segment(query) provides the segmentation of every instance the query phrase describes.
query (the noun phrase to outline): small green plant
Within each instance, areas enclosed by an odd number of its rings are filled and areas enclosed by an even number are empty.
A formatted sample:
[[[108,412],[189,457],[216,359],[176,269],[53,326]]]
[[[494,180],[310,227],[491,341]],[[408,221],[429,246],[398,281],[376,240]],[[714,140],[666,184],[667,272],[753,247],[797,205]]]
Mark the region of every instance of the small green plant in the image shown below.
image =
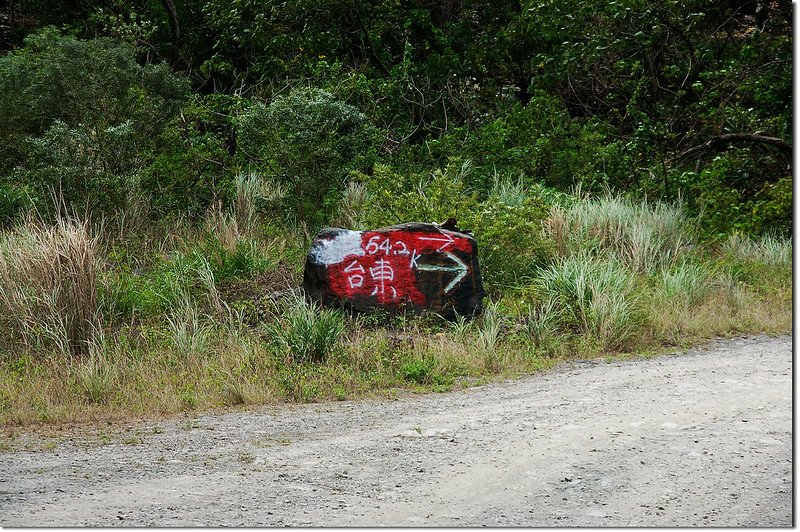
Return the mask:
[[[307,364],[289,365],[282,369],[278,377],[279,383],[284,395],[294,401],[301,402],[313,402],[318,400],[320,393],[318,368]]]
[[[344,386],[340,385],[335,385],[333,389],[334,396],[338,401],[342,401],[346,400],[347,396],[347,392]]]
[[[285,315],[280,318],[275,322],[267,326],[267,332],[278,352],[282,354],[286,364],[313,362],[317,363],[325,361],[341,347],[341,339],[345,329],[345,323],[343,313],[337,309],[322,309],[315,303],[310,303],[301,298],[297,298],[288,304]]]
[[[188,409],[194,409],[197,405],[198,400],[197,395],[197,390],[195,384],[191,384],[182,388],[179,392],[178,400],[182,406]]]
[[[433,376],[433,361],[430,359],[420,359],[418,360],[414,360],[401,366],[400,370],[404,380],[420,384],[428,384],[432,382]]]
[[[249,384],[243,375],[238,375],[231,371],[221,372],[221,391],[224,403],[229,406],[234,406],[247,404],[252,402],[252,396]]]

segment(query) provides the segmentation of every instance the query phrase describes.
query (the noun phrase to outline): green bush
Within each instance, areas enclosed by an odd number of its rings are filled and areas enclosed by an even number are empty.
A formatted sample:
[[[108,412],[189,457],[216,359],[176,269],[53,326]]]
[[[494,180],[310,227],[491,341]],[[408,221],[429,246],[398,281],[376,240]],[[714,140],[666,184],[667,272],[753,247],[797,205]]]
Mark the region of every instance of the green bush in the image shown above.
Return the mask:
[[[16,168],[13,180],[33,187],[38,196],[49,199],[54,192],[69,207],[83,211],[87,206],[107,208],[109,203],[118,205],[125,188],[124,181],[144,163],[143,155],[158,146],[161,134],[175,115],[188,90],[187,79],[174,74],[166,64],[140,66],[136,60],[137,50],[128,44],[106,38],[83,40],[61,35],[54,28],[47,28],[26,38],[26,46],[0,58],[0,135],[0,141],[6,148],[6,155],[0,162],[0,177],[7,176]]]
[[[160,216],[186,214],[194,221],[200,219],[215,201],[226,201],[234,191],[234,117],[241,105],[241,99],[233,96],[215,95],[193,95],[180,110],[181,121],[164,130],[161,148],[153,152],[151,160],[139,173],[142,191],[147,194],[154,213]]]
[[[485,191],[492,186],[491,175],[498,174],[519,175],[528,186],[538,182],[564,191],[578,184],[588,191],[599,191],[610,184],[626,180],[631,172],[631,163],[623,143],[619,141],[608,141],[608,128],[598,121],[585,121],[572,119],[560,99],[538,90],[526,105],[516,104],[505,113],[497,113],[494,119],[475,129],[458,128],[439,138],[431,138],[423,144],[410,145],[397,155],[395,164],[402,168],[417,169],[446,164],[448,158],[455,155],[471,159],[476,169],[470,184],[479,190]]]
[[[433,360],[429,359],[423,359],[419,360],[414,360],[406,363],[401,366],[400,370],[403,377],[406,381],[414,382],[418,384],[430,384],[432,381],[434,370]]]
[[[320,226],[335,212],[339,194],[350,171],[369,168],[374,157],[375,131],[362,113],[352,106],[336,99],[331,93],[318,89],[295,89],[285,96],[279,96],[268,106],[256,103],[238,118],[237,136],[239,148],[247,160],[264,168],[277,178],[278,182],[287,186],[294,214],[301,221]]]
[[[656,296],[658,301],[674,303],[685,308],[688,308],[701,302],[708,293],[711,287],[708,273],[702,265],[686,262],[674,268],[662,270],[656,280]]]
[[[771,180],[753,179],[764,170],[758,167],[759,161],[750,155],[747,150],[735,150],[730,153],[716,157],[708,166],[698,173],[687,176],[691,209],[698,213],[702,229],[709,236],[716,237],[735,232],[757,235],[772,231],[787,235],[792,233],[792,176],[785,174],[785,168],[773,163],[773,171],[778,172]]]

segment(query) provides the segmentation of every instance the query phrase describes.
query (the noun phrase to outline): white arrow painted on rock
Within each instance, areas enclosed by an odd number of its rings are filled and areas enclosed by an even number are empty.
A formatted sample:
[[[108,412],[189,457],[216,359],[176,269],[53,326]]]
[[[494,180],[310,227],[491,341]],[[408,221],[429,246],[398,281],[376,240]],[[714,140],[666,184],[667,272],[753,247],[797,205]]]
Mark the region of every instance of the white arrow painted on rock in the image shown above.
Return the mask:
[[[440,242],[444,243],[437,249],[437,252],[442,252],[444,248],[453,243],[454,239],[449,235],[445,233],[439,233],[444,238],[436,237],[418,237],[418,240],[422,240]]]
[[[457,272],[456,277],[445,287],[444,292],[447,293],[453,289],[467,274],[468,268],[465,263],[460,260],[457,256],[449,252],[445,252],[445,255],[452,260],[456,264],[453,266],[446,266],[430,264],[421,264],[417,265],[417,270],[430,271],[436,271]]]

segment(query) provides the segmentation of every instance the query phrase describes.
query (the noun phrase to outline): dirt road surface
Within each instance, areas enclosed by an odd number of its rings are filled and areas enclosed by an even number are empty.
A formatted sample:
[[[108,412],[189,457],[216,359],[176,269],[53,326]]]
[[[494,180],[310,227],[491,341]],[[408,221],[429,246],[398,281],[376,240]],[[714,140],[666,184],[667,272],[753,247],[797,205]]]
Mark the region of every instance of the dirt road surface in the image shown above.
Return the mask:
[[[547,373],[445,394],[289,407],[139,425],[103,444],[76,437],[36,452],[12,450],[0,453],[0,526],[385,526],[792,526],[792,337],[768,338],[762,336],[715,342],[707,349],[647,359],[607,363],[600,360],[569,363]]]

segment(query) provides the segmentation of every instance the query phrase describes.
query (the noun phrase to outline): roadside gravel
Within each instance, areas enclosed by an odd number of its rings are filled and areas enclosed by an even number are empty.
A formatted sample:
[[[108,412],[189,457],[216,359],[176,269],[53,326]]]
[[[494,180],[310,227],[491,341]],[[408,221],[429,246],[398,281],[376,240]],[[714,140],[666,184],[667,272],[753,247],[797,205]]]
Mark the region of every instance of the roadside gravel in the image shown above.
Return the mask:
[[[792,526],[792,337],[770,338],[762,336],[714,342],[709,348],[653,358],[605,363],[601,360],[566,363],[546,373],[456,392],[382,400],[292,406],[140,424],[106,444],[76,436],[44,451],[0,451],[0,525],[5,526],[436,526]]]

